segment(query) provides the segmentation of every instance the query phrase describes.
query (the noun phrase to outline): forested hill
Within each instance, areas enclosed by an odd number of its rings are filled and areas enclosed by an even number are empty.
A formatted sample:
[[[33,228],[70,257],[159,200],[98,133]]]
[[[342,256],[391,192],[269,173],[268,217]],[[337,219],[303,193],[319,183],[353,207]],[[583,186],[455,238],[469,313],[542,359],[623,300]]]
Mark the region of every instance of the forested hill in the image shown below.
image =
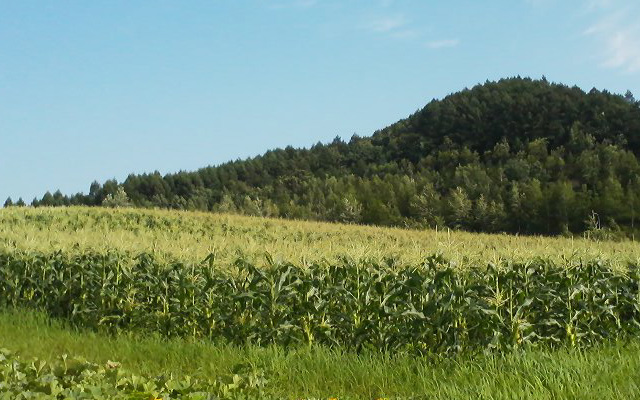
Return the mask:
[[[347,143],[337,138],[329,144],[317,144],[308,149],[280,148],[251,159],[162,176],[158,173],[129,176],[124,182],[92,183],[88,195],[79,194],[68,197],[57,192],[32,201],[34,206],[77,204],[115,206],[129,204],[137,206],[234,212],[246,214],[373,224],[425,227],[437,225],[469,230],[551,234],[587,231],[591,234],[629,234],[636,230],[636,213],[640,211],[640,105],[629,92],[624,96],[593,90],[587,93],[576,87],[569,87],[540,80],[514,78],[477,86],[432,102],[411,116],[375,133],[370,137],[352,137]]]
[[[596,142],[608,141],[612,144],[619,144],[637,154],[640,150],[640,119],[638,105],[629,91],[624,97],[594,90],[587,94],[578,88],[525,79],[509,79],[494,83],[488,83],[449,96],[441,101],[433,101],[423,109],[408,118],[378,132],[374,136],[374,142],[387,148],[395,159],[405,158],[417,162],[449,141],[459,147],[466,147],[481,154],[493,150],[496,144],[504,140],[510,144],[515,152],[526,149],[526,144],[537,139],[545,139],[550,150],[562,146],[571,151],[572,129],[578,129],[581,133],[591,135]]]

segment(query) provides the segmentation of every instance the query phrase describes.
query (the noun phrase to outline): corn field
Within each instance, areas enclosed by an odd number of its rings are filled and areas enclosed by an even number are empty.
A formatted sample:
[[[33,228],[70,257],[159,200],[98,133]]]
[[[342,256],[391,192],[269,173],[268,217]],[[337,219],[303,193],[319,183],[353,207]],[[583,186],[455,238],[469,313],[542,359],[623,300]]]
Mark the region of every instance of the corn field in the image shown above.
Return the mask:
[[[552,260],[556,264],[587,262],[596,259],[605,261],[613,267],[625,268],[629,263],[640,264],[640,246],[631,241],[595,241],[582,238],[527,236],[458,232],[443,230],[417,230],[285,220],[206,213],[132,209],[107,209],[83,207],[66,208],[16,208],[0,209],[0,250],[12,251],[16,250],[48,253],[60,250],[67,252],[88,251],[103,253],[114,250],[131,254],[152,253],[158,258],[177,259],[187,262],[199,262],[214,252],[220,267],[231,266],[239,257],[255,264],[263,263],[265,251],[277,262],[289,262],[299,265],[324,261],[337,264],[345,256],[357,261],[384,263],[391,259],[398,265],[418,265],[431,254],[439,254],[461,266],[473,264],[483,266],[488,263],[523,262],[539,257]]]
[[[440,256],[432,256],[420,265],[391,268],[383,264],[358,265],[347,260],[332,265],[314,264],[303,268],[289,263],[275,263],[267,268],[254,265],[240,259],[234,265],[235,274],[217,264],[213,254],[200,263],[167,262],[157,260],[153,254],[143,253],[133,258],[124,253],[63,253],[3,252],[0,256],[0,306],[38,309],[78,326],[114,332],[127,331],[155,332],[168,337],[194,337],[240,344],[295,346],[316,344],[358,351],[369,349],[392,353],[439,354],[512,349],[536,345],[552,347],[563,345],[581,347],[634,335],[640,331],[640,272],[634,264],[621,271],[598,261],[573,265],[559,265],[540,259],[522,263],[505,263],[479,268],[456,268]]]

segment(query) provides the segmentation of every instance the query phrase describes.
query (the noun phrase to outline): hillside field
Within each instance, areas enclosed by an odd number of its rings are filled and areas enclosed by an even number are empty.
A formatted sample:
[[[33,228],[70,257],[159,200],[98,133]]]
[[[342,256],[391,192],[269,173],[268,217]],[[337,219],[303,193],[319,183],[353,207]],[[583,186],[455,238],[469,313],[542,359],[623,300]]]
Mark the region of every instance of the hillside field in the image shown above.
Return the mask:
[[[279,398],[594,398],[631,398],[638,393],[640,314],[640,248],[632,241],[596,241],[580,237],[548,237],[389,228],[285,220],[210,213],[78,207],[62,208],[7,208],[0,210],[0,371],[7,393],[38,393],[55,398],[93,398],[98,391],[108,398],[136,399]]]
[[[152,252],[159,256],[198,263],[213,253],[220,267],[230,266],[238,257],[264,266],[267,254],[276,261],[302,264],[323,261],[332,262],[345,257],[355,261],[391,262],[395,265],[419,264],[429,255],[440,254],[457,266],[482,265],[504,261],[523,261],[540,258],[562,263],[601,260],[621,266],[640,261],[640,246],[630,240],[614,242],[588,240],[579,235],[571,237],[519,236],[503,234],[488,234],[436,229],[419,230],[252,217],[216,213],[130,209],[112,209],[85,207],[41,208],[9,208],[0,210],[0,246],[7,251],[17,250],[47,252],[60,250],[74,252],[88,250],[102,251],[113,250],[131,253]]]

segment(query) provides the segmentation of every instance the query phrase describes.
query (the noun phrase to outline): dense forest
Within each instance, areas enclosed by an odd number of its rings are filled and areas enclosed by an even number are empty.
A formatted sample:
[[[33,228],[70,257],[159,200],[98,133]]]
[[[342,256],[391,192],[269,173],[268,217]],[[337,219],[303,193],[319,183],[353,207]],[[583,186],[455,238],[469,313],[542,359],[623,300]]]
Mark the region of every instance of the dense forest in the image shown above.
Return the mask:
[[[64,195],[58,191],[33,200],[32,206],[88,205],[153,207],[227,212],[243,214],[370,224],[419,227],[446,227],[476,231],[546,234],[588,233],[619,236],[631,234],[637,230],[636,213],[640,213],[640,105],[629,91],[623,96],[593,89],[587,93],[578,88],[537,80],[513,78],[483,84],[431,102],[413,115],[367,137],[354,136],[347,142],[337,138],[327,144],[319,143],[307,149],[286,148],[268,151],[263,155],[194,171],[162,175],[158,173],[131,175],[123,182],[112,180],[91,184],[88,194]],[[15,205],[9,198],[5,205]]]

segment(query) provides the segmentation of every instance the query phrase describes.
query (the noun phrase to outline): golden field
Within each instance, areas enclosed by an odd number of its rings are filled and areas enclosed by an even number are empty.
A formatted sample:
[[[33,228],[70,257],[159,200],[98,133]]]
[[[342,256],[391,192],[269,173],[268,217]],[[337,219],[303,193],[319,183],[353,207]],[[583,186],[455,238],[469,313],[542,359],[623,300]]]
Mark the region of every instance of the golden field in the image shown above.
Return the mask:
[[[113,250],[133,253],[153,252],[161,256],[188,261],[201,261],[214,252],[217,263],[229,265],[239,257],[261,265],[268,256],[276,262],[286,261],[301,265],[322,261],[330,262],[344,258],[365,262],[384,262],[396,265],[416,264],[429,255],[440,254],[457,265],[496,263],[504,260],[523,261],[542,257],[559,263],[598,259],[620,265],[639,262],[640,258],[640,246],[633,241],[611,242],[598,242],[582,238],[519,236],[500,234],[483,234],[442,230],[416,230],[251,217],[236,215],[161,210],[115,209],[80,207],[63,208],[9,208],[0,210],[0,249],[9,250],[38,251],[42,252],[84,250],[106,251]]]

